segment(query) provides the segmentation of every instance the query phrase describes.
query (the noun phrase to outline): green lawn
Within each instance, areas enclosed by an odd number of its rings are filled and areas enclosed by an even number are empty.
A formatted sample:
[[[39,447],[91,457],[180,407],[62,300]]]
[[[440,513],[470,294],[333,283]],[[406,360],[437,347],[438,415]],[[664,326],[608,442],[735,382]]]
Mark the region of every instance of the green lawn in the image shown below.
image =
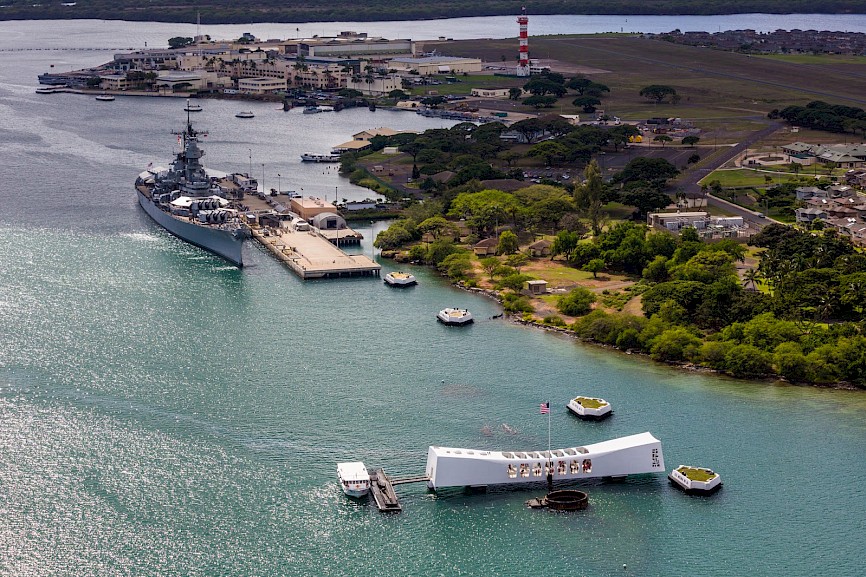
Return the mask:
[[[438,85],[428,85],[413,87],[413,94],[420,94],[429,93],[429,91],[435,91],[440,95],[470,95],[472,88],[506,88],[522,86],[527,81],[523,79],[489,75],[471,75],[467,76],[457,75],[453,75],[458,81],[449,84],[446,80],[446,75],[435,75],[430,77],[442,83]]]
[[[677,471],[684,475],[692,481],[705,482],[713,479],[717,474],[707,469],[698,468],[692,467],[682,466],[677,469]]]
[[[750,186],[763,187],[767,186],[764,174],[752,170],[744,169],[722,169],[713,172],[701,180],[701,184],[707,184],[715,180],[719,181],[723,187],[746,187]],[[774,182],[778,180],[778,177],[774,177]]]
[[[820,65],[841,64],[866,64],[866,56],[852,55],[820,54],[774,54],[772,55],[752,55],[755,57],[797,64],[816,64]]]

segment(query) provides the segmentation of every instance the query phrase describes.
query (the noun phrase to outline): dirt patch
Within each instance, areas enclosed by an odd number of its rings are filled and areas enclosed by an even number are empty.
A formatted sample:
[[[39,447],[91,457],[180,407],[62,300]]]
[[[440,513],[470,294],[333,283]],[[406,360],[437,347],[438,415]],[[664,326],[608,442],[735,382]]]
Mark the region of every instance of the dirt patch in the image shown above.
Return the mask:
[[[571,63],[553,59],[539,59],[539,64],[543,66],[549,66],[552,71],[567,74],[607,74],[613,71],[594,67]]]

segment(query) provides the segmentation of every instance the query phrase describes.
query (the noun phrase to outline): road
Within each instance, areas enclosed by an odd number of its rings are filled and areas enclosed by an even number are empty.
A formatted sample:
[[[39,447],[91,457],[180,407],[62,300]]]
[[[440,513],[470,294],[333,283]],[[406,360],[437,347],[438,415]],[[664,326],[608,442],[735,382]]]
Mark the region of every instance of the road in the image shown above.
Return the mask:
[[[687,195],[694,197],[699,196],[701,192],[699,181],[734,158],[755,143],[771,135],[783,126],[781,122],[773,122],[764,129],[755,132],[723,152],[713,157],[711,162],[700,167],[689,171],[676,181],[675,185],[685,191]],[[742,216],[750,225],[759,228],[774,221],[765,217],[758,217],[759,213],[713,196],[707,196],[707,203],[724,209],[738,216]]]

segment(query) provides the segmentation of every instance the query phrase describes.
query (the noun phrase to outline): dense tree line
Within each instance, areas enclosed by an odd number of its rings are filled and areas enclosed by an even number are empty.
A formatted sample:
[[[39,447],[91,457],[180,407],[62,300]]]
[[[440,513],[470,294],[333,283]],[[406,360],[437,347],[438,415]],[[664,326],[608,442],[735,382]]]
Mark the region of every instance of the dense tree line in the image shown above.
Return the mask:
[[[761,254],[758,272],[747,273],[742,280],[735,273],[734,262],[743,258],[744,248],[734,242],[704,243],[689,229],[678,239],[664,232],[649,232],[641,225],[623,222],[590,242],[570,246],[568,258],[575,266],[595,258],[603,258],[606,268],[634,274],[643,265],[642,278],[647,287],[642,294],[644,317],[594,311],[578,319],[571,327],[578,335],[620,348],[646,352],[657,360],[700,364],[741,377],[779,374],[795,382],[826,383],[845,381],[866,387],[866,304],[866,255],[856,252],[850,242],[829,231],[817,236],[780,225],[771,225],[753,239],[753,244],[768,249]],[[769,292],[754,290],[761,281]]]
[[[832,132],[859,132],[866,137],[866,112],[860,108],[838,105],[832,105],[822,101],[813,101],[804,106],[789,106],[781,110],[775,109],[767,115],[771,118],[782,118],[793,125]]]
[[[371,0],[362,4],[341,0],[326,3],[301,0],[288,4],[278,0],[258,0],[241,4],[227,0],[152,0],[145,5],[131,0],[80,0],[73,6],[63,6],[64,2],[57,0],[35,3],[23,0],[6,0],[0,19],[60,19],[89,18],[139,21],[194,22],[199,12],[203,24],[270,22],[359,21],[412,20],[517,14],[523,5],[515,0],[496,0],[480,3],[472,3],[444,0],[422,3],[397,3],[390,0]],[[791,0],[781,3],[777,0],[701,0],[660,0],[650,3],[638,0],[538,0],[531,5],[532,14],[674,14],[797,13],[860,13],[863,5],[859,0],[825,0],[816,4],[805,0]]]

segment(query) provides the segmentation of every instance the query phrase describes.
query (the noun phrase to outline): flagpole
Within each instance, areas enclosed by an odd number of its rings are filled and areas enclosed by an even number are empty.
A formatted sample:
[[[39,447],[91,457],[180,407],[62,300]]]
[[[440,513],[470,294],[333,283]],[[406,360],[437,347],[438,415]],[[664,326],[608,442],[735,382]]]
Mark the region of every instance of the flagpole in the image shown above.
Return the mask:
[[[548,491],[552,491],[553,481],[553,477],[552,466],[553,464],[551,450],[551,422],[550,401],[547,402],[548,412],[548,472],[547,477],[548,487]]]

